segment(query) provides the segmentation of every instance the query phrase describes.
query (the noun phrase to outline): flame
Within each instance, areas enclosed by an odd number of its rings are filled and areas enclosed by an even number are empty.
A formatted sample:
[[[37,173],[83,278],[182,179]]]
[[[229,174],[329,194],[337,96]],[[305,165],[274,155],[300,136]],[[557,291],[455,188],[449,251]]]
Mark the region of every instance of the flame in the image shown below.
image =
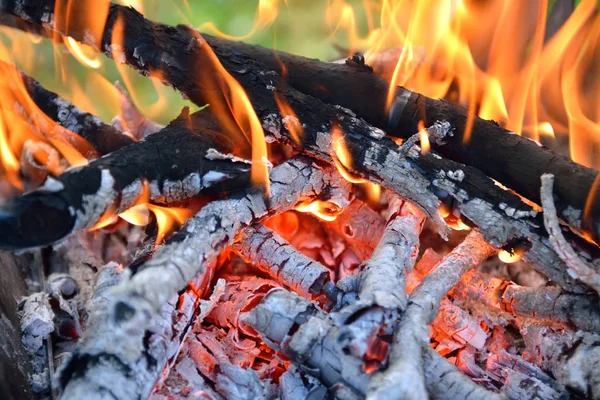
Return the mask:
[[[125,26],[123,18],[119,16],[115,22],[113,29],[111,41],[111,52],[122,82],[130,95],[133,102],[142,114],[152,119],[159,119],[169,112],[171,104],[168,99],[170,88],[166,85],[162,85],[163,77],[163,72],[156,70],[149,73],[150,81],[156,96],[148,96],[148,93],[141,91],[135,79],[139,78],[137,73],[123,62],[118,60],[124,60],[126,56],[123,51],[125,34]],[[148,103],[146,99],[156,97],[156,101],[152,103]]]
[[[250,146],[252,163],[251,174],[251,180],[253,184],[263,187],[267,196],[269,195],[269,163],[266,141],[261,123],[248,97],[242,87],[225,69],[206,41],[197,32],[197,45],[204,63],[203,72],[199,78],[203,80],[203,84],[212,89],[208,91],[213,95],[208,101],[213,113],[218,119],[222,128],[237,146],[241,147],[238,151],[247,152]]]
[[[418,127],[420,139],[421,149],[422,154],[425,154],[429,152],[431,147],[430,145],[429,136],[427,131],[422,120],[421,119],[418,123]]]
[[[331,130],[332,146],[333,151],[331,155],[335,165],[343,178],[352,183],[364,183],[366,180],[353,176],[349,171],[352,167],[352,156],[346,144],[343,132],[337,123],[333,122]]]
[[[166,234],[176,229],[185,223],[185,221],[193,215],[193,211],[187,208],[169,207],[163,207],[152,204],[147,204],[148,209],[153,212],[156,218],[158,227],[158,231],[156,243],[157,245],[162,242]]]
[[[295,207],[295,211],[306,213],[311,213],[321,219],[325,221],[335,221],[338,215],[343,212],[343,208],[337,204],[333,202],[320,200],[316,200],[305,204],[301,204]]]
[[[65,45],[76,59],[84,65],[89,67],[95,69],[99,68],[102,64],[99,57],[96,54],[94,50],[85,45],[79,43],[74,39],[69,36],[63,39]]]
[[[513,263],[518,261],[521,259],[521,255],[516,252],[510,252],[506,250],[500,250],[498,253],[498,257],[502,262],[507,263]]]
[[[363,1],[362,7],[343,0],[330,0],[327,6],[325,21],[335,38],[345,35],[346,48],[364,52],[367,62],[373,61],[376,67],[391,83],[386,102],[388,112],[396,99],[396,87],[401,86],[433,98],[443,98],[466,107],[468,111],[463,138],[465,143],[469,141],[475,115],[496,121],[509,130],[546,143],[568,135],[570,154],[575,161],[596,168],[600,167],[600,114],[598,106],[600,87],[595,66],[600,45],[600,17],[596,11],[597,1],[582,0],[562,27],[549,38],[545,38],[549,1],[519,2],[500,0],[405,0]],[[356,22],[364,16],[368,29],[367,33],[361,32],[364,27]]]
[[[232,40],[247,40],[255,34],[263,30],[273,24],[275,21],[279,12],[279,0],[259,0],[257,8],[257,13],[252,27],[249,32],[244,35],[239,36],[229,35],[219,30],[214,23],[208,22],[201,25],[198,29],[202,31],[206,31],[211,34]]]
[[[122,3],[126,6],[131,7],[135,9],[142,14],[144,14],[143,0],[121,0]]]
[[[285,98],[279,91],[274,91],[274,97],[280,111],[285,128],[289,131],[293,139],[296,143],[301,144],[304,136],[304,130],[302,125],[291,107]],[[285,80],[287,76],[287,68],[281,61],[277,55],[277,59],[281,67],[281,85],[285,85]]]

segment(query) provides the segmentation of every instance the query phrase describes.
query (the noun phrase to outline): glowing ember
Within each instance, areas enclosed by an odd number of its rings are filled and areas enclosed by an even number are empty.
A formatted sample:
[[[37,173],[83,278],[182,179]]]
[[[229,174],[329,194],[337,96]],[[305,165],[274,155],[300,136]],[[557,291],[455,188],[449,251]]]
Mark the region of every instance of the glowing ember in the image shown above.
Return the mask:
[[[515,252],[511,252],[504,250],[502,250],[498,252],[498,257],[502,262],[507,263],[513,263],[519,261],[521,258],[521,256]]]

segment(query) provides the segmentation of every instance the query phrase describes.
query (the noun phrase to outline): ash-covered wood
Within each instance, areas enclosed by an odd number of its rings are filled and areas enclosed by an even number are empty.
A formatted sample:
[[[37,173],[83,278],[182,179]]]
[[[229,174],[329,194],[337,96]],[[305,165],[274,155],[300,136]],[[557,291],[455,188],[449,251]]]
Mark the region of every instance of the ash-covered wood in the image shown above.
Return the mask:
[[[242,258],[268,273],[271,277],[304,296],[308,298],[315,298],[322,294],[325,285],[330,284],[330,269],[302,254],[280,236],[263,225],[256,225],[243,229],[239,241],[232,247]]]
[[[390,87],[388,83],[372,74],[371,70],[355,63],[330,64],[281,52],[274,54],[272,50],[204,35],[183,27],[175,28],[146,20],[133,9],[111,4],[103,37],[94,37],[84,24],[84,17],[79,24],[71,22],[68,27],[50,23],[54,19],[54,1],[12,0],[3,2],[0,11],[24,20],[29,25],[43,26],[94,46],[111,57],[116,50],[120,62],[124,62],[146,74],[152,71],[162,71],[164,80],[178,89],[199,106],[207,103],[207,86],[213,85],[202,79],[188,78],[212,63],[207,62],[207,53],[196,49],[195,40],[208,43],[225,68],[253,95],[244,80],[252,75],[252,65],[260,64],[270,71],[280,71],[282,62],[287,69],[286,80],[290,86],[325,103],[339,105],[351,109],[371,124],[395,135],[406,138],[418,131],[418,123],[423,122],[427,127],[440,119],[450,122],[456,136],[442,145],[433,144],[437,151],[458,162],[475,167],[529,199],[539,202],[540,176],[548,172],[557,176],[557,208],[561,216],[573,226],[590,232],[597,240],[600,236],[600,203],[596,202],[583,220],[583,212],[596,175],[595,171],[577,164],[528,139],[511,133],[494,123],[474,116],[468,140],[466,140],[467,112],[461,107],[442,100],[435,100],[399,87],[395,88],[395,99],[388,114],[386,100]],[[112,38],[116,21],[125,25],[122,43],[113,48]],[[98,0],[86,0],[69,9],[70,15],[82,14]],[[296,108],[287,88],[282,94],[296,112]],[[39,29],[38,34],[52,31]],[[593,195],[598,197],[599,187]],[[304,125],[305,119],[298,117]],[[279,82],[270,85],[275,88]]]
[[[389,367],[384,371],[373,376],[369,385],[369,392],[378,398],[392,398],[394,394],[406,399],[421,399],[426,397],[426,392],[422,360],[423,348],[427,346],[429,341],[429,333],[428,326],[436,316],[439,305],[443,297],[460,279],[464,273],[475,267],[493,253],[494,249],[488,244],[478,232],[472,231],[461,244],[445,257],[411,294],[408,306],[395,333],[391,348],[389,359]]]
[[[474,270],[466,273],[451,292],[453,296],[479,304],[483,304],[516,317],[531,318],[540,322],[568,324],[585,331],[596,332],[600,331],[600,305],[596,294],[575,294],[567,292],[558,287],[548,286],[537,288],[526,287],[494,277],[479,271]]]
[[[267,200],[258,188],[250,188],[233,194],[227,198],[213,201],[207,204],[161,247],[157,249],[153,257],[129,276],[116,290],[112,311],[114,323],[127,325],[135,314],[152,315],[156,313],[168,298],[184,287],[188,280],[197,273],[202,274],[207,264],[227,246],[232,244],[237,234],[245,227],[258,222],[266,217],[289,210],[300,201],[318,197],[322,192],[325,197],[340,188],[343,192],[347,192],[349,183],[345,181],[334,171],[317,165],[311,160],[303,157],[296,157],[274,168],[271,173],[271,195]]]
[[[549,240],[552,246],[561,259],[565,262],[569,270],[569,274],[587,284],[600,294],[600,274],[589,265],[578,255],[567,241],[562,233],[556,212],[553,192],[555,177],[551,174],[544,174],[541,178],[541,199],[544,212],[544,223],[549,235]]]
[[[391,198],[390,210],[392,214],[384,231],[382,238],[369,259],[359,267],[359,272],[356,278],[358,282],[358,294],[359,300],[372,306],[374,305],[392,310],[404,310],[407,304],[406,283],[406,274],[411,271],[417,259],[419,246],[419,235],[425,222],[425,216],[415,207],[396,198]]]
[[[102,306],[86,340],[59,375],[60,387],[67,393],[80,394],[91,390],[101,393],[110,393],[113,388],[114,382],[118,382],[118,398],[133,399],[142,394],[147,395],[169,357],[171,343],[179,344],[180,340],[174,341],[170,323],[175,305],[171,299],[195,276],[203,277],[206,266],[223,249],[232,243],[237,233],[243,228],[277,212],[282,212],[293,207],[299,200],[316,196],[323,192],[335,191],[337,186],[345,194],[348,190],[348,183],[341,180],[333,170],[321,169],[310,160],[300,157],[289,161],[273,169],[271,176],[271,196],[267,203],[262,191],[256,188],[248,188],[226,199],[214,200],[200,210],[198,214],[188,221],[180,231],[154,253],[153,258],[133,271],[129,270],[118,285],[102,295]],[[223,385],[228,385],[227,377],[232,378],[239,375],[223,374]],[[77,370],[86,370],[85,376],[76,373]],[[112,379],[112,375],[121,375],[116,381]]]
[[[116,214],[134,205],[144,191],[145,185],[149,186],[150,200],[162,203],[177,201],[212,192],[225,193],[229,184],[235,189],[249,185],[249,164],[222,156],[231,150],[231,143],[205,125],[213,126],[211,120],[198,117],[194,126],[190,128],[186,121],[186,113],[160,132],[94,161],[83,167],[70,169],[55,179],[50,177],[41,188],[16,198],[2,208],[0,220],[0,248],[11,249],[21,249],[41,246],[53,243],[80,229],[90,228],[106,214]]]

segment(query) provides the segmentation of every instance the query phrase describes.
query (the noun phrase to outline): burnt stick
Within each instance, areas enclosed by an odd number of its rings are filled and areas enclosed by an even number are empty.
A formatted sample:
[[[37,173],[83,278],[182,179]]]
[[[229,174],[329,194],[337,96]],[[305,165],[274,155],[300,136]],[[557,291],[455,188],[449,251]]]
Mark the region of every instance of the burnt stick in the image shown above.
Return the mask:
[[[116,214],[134,205],[143,191],[145,182],[149,184],[150,200],[161,203],[184,200],[202,194],[226,192],[229,185],[235,189],[249,185],[249,163],[229,159],[221,151],[228,152],[231,148],[221,135],[210,129],[212,123],[199,117],[193,130],[187,126],[185,113],[160,132],[93,161],[86,166],[70,169],[56,178],[49,178],[42,187],[14,199],[0,209],[0,249],[21,249],[37,247],[53,243],[78,230],[92,227],[107,212]]]
[[[473,166],[527,198],[539,204],[540,177],[544,172],[556,175],[556,204],[559,215],[572,226],[590,232],[595,239],[600,239],[600,202],[594,202],[584,221],[583,213],[589,193],[598,198],[600,187],[592,190],[597,171],[580,165],[526,138],[513,134],[495,123],[475,117],[469,141],[463,141],[467,120],[466,109],[443,100],[434,100],[400,87],[396,88],[391,115],[387,113],[386,100],[390,85],[373,74],[367,66],[331,64],[282,52],[275,53],[265,48],[203,35],[202,40],[211,46],[225,68],[238,80],[247,73],[249,64],[258,62],[271,71],[280,71],[282,62],[287,68],[286,79],[289,85],[326,103],[339,105],[351,109],[371,124],[395,136],[406,138],[418,131],[418,122],[423,121],[427,127],[439,119],[451,122],[456,136],[443,145],[432,144],[441,154],[460,163]],[[178,29],[146,20],[134,9],[112,4],[108,14],[106,27],[102,37],[90,37],[90,31],[72,16],[68,27],[52,25],[55,0],[6,0],[0,6],[0,11],[24,21],[18,23],[11,20],[8,24],[21,28],[34,25],[36,33],[49,34],[52,29],[99,48],[112,57],[111,39],[117,18],[124,22],[123,44],[119,50],[119,62],[125,62],[145,74],[158,70],[163,72],[164,80],[199,105],[207,103],[205,82],[200,79],[189,79],[207,66],[205,53],[195,51],[191,41],[200,35],[196,32],[182,27]],[[85,0],[70,8],[70,15],[76,15],[105,2],[101,0]]]

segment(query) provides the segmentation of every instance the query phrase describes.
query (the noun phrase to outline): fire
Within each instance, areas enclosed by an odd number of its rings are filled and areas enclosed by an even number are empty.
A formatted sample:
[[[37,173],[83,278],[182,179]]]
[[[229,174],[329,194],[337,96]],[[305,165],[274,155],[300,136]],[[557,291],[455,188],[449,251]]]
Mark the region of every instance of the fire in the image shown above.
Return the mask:
[[[263,187],[267,196],[269,195],[269,163],[266,141],[261,123],[253,108],[249,98],[242,87],[225,69],[205,40],[198,33],[197,44],[205,62],[204,69],[200,77],[206,86],[212,88],[213,95],[209,102],[210,107],[214,110],[214,114],[219,120],[221,126],[237,146],[241,146],[240,152],[247,152],[250,146],[252,163],[251,174],[251,180],[253,184]]]
[[[544,0],[524,3],[499,0],[480,1],[472,0],[388,0],[381,2],[363,2],[362,7],[343,0],[332,0],[328,4],[324,20],[336,38],[346,33],[347,49],[365,52],[367,62],[384,59],[394,72],[384,77],[392,82],[387,100],[388,111],[395,99],[395,87],[399,85],[433,98],[445,98],[468,108],[465,142],[469,140],[475,115],[494,120],[514,132],[545,143],[568,135],[570,154],[575,161],[598,169],[600,164],[597,152],[600,145],[600,119],[597,115],[598,90],[595,67],[600,41],[600,16],[596,15],[596,0],[582,0],[568,19],[552,36],[547,37],[548,15],[555,2]],[[364,27],[357,23],[363,17],[369,32],[360,34]]]
[[[296,143],[301,144],[304,136],[304,131],[301,123],[285,98],[277,91],[274,92],[274,97],[281,114],[284,123],[286,128],[290,133]],[[281,68],[281,78],[282,80],[281,84],[283,85],[287,75],[287,69],[283,63],[278,58]]]
[[[334,122],[332,125],[332,129],[331,134],[333,151],[331,155],[334,162],[338,170],[343,177],[350,182],[355,183],[362,183],[366,181],[360,178],[354,177],[348,170],[352,168],[352,156],[345,141],[344,135],[338,124]]]
[[[424,123],[422,120],[418,122],[419,137],[420,136],[421,151],[424,155],[430,151],[430,143],[428,133],[424,125]]]
[[[309,203],[296,206],[295,210],[299,212],[307,213],[311,213],[321,219],[328,222],[334,221],[341,212],[343,212],[343,208],[337,204],[329,201],[316,200]]]
[[[506,250],[502,250],[498,252],[498,257],[502,262],[507,263],[513,263],[518,261],[521,259],[521,255],[520,255],[516,252],[510,252]]]
[[[81,44],[71,37],[64,37],[64,43],[74,57],[80,62],[84,65],[89,67],[95,69],[99,68],[102,64],[99,57],[96,55],[95,51],[87,46]]]
[[[185,221],[193,215],[193,211],[187,208],[171,207],[163,207],[151,204],[147,204],[148,209],[153,212],[156,218],[158,227],[158,231],[156,243],[157,245],[161,243],[165,236],[165,235],[184,224]]]

